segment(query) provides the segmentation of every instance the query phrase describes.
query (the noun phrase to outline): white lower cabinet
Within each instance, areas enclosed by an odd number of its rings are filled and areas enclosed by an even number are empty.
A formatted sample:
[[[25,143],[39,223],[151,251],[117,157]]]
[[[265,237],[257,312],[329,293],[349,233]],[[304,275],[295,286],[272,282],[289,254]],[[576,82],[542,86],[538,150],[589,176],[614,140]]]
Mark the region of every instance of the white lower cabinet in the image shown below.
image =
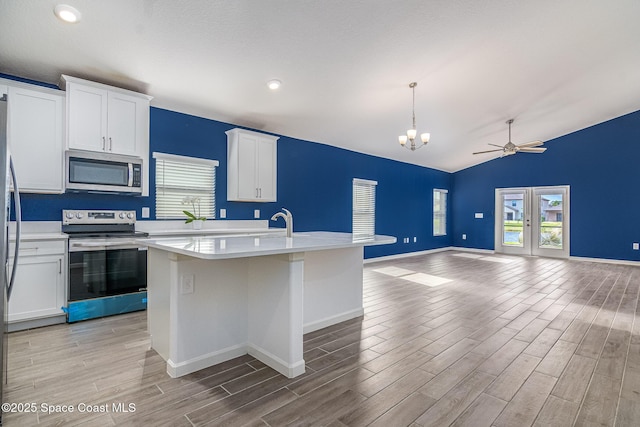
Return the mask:
[[[48,240],[46,241],[29,241],[21,243],[15,280],[8,306],[8,317],[9,323],[20,322],[56,316],[65,316],[62,308],[66,303],[66,258],[65,254],[66,240]],[[9,263],[9,272],[13,264],[13,257]],[[13,256],[13,243],[10,249],[10,256]]]

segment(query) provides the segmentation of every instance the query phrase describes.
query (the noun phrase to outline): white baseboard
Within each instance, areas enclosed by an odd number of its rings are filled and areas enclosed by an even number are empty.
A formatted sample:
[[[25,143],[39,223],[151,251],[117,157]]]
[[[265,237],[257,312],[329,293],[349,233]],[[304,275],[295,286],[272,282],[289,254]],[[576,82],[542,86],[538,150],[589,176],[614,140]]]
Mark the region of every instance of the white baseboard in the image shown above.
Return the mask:
[[[449,249],[451,250],[465,252],[479,253],[488,254],[494,254],[495,252],[494,250],[484,249],[471,248],[461,247],[450,247]]]
[[[304,373],[305,371],[305,363],[303,358],[301,360],[292,364],[288,364],[278,357],[263,349],[252,344],[247,344],[247,353],[257,359],[289,378],[293,378]]]
[[[306,334],[338,323],[358,317],[364,315],[364,310],[362,307],[353,310],[312,322],[303,325],[303,333]]]
[[[439,248],[421,251],[411,252],[386,256],[365,259],[364,264],[405,258],[430,254],[447,251],[452,251],[473,252],[477,253],[492,254],[496,252],[494,250],[482,249],[449,246],[447,247]]]
[[[176,378],[229,360],[247,354],[247,344],[238,345],[200,356],[180,363],[174,363],[171,359],[167,360],[167,372],[172,378]]]
[[[640,261],[622,260],[613,259],[599,258],[580,257],[576,256],[570,256],[569,258],[570,260],[586,262],[605,263],[612,264],[625,265],[636,266],[640,266]]]

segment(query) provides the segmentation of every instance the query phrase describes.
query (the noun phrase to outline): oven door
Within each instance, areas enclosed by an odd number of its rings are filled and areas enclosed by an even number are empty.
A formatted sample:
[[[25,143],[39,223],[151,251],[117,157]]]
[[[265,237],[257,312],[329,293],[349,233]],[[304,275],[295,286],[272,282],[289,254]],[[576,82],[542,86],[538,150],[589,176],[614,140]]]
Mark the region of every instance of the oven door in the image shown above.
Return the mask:
[[[70,242],[69,259],[69,301],[74,301],[118,295],[146,290],[147,274],[147,248],[123,244],[108,244],[100,245],[91,242],[75,243]]]

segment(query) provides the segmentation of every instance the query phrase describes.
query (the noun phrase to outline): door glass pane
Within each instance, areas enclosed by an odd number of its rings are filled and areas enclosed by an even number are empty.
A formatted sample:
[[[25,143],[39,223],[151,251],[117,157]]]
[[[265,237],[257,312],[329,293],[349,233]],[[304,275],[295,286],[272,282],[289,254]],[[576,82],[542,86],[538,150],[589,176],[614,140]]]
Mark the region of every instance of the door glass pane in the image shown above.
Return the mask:
[[[538,196],[538,205],[540,208],[540,224],[538,244],[540,248],[549,249],[563,249],[563,244],[562,226],[563,218],[563,194],[550,194],[546,195],[542,194]]]
[[[510,246],[523,247],[524,198],[524,193],[514,193],[512,194],[503,194],[503,234],[502,243],[506,246]]]

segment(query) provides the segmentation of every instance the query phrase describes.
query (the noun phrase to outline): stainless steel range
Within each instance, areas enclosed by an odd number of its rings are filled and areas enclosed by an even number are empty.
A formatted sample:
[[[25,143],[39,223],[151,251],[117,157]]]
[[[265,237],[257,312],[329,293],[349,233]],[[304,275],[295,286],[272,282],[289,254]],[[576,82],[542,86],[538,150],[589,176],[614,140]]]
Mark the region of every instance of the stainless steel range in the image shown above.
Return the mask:
[[[136,211],[100,210],[63,210],[62,231],[69,235],[68,294],[67,319],[71,322],[146,309],[147,259],[147,248],[136,243],[135,238],[145,237],[147,233],[135,232]]]

